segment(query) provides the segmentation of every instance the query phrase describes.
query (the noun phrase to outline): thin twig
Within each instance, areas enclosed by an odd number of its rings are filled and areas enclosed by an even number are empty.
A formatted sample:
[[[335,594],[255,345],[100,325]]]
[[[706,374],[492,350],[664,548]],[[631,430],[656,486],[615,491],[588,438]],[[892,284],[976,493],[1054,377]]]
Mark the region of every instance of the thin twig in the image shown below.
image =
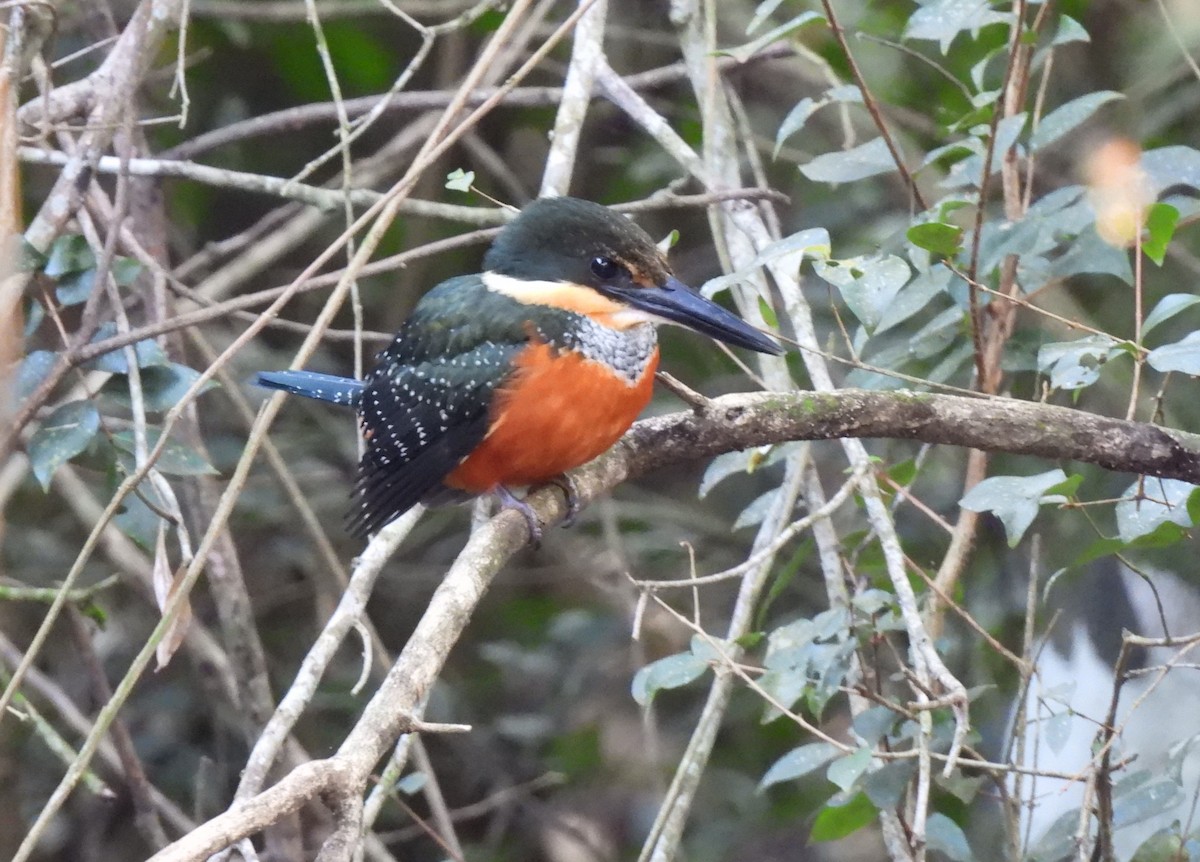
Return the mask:
[[[851,51],[843,29],[830,0],[821,0],[823,9],[831,31],[845,58],[855,83],[862,95],[864,104],[887,147],[901,177],[918,210],[923,211],[927,209],[928,205],[907,165],[905,157],[895,142],[884,118],[882,111],[866,81]]]

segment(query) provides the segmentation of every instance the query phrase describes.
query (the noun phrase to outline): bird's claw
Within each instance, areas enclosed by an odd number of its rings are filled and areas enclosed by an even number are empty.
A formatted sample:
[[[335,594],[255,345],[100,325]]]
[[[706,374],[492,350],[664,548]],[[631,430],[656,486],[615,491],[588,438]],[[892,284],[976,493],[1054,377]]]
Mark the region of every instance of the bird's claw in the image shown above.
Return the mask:
[[[530,544],[536,549],[540,548],[543,535],[542,526],[533,507],[525,501],[516,497],[512,492],[502,485],[498,485],[495,492],[500,502],[502,509],[511,509],[517,511],[526,521],[530,535]]]
[[[564,473],[550,479],[548,483],[560,488],[564,493],[567,510],[562,523],[565,528],[573,526],[581,509],[577,486],[569,474]]]

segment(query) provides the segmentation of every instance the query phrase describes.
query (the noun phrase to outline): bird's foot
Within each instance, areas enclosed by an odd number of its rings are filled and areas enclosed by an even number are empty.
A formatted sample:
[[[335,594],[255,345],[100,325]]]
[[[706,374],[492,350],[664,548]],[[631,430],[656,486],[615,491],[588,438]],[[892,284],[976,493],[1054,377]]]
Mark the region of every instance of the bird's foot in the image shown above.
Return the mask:
[[[563,526],[568,528],[573,526],[581,509],[577,486],[569,474],[563,473],[548,480],[548,484],[554,485],[563,491],[565,498],[567,510],[563,520]]]
[[[532,506],[525,501],[516,497],[504,485],[497,485],[495,491],[496,495],[500,502],[502,509],[512,509],[518,512],[526,521],[530,535],[530,543],[536,549],[540,547],[543,536],[543,529]]]

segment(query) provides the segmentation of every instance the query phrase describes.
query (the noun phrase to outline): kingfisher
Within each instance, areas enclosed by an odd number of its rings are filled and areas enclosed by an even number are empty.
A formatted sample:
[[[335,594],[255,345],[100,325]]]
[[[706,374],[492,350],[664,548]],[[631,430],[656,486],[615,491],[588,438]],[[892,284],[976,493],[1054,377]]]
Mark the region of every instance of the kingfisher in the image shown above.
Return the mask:
[[[554,482],[565,488],[570,510],[576,505],[566,473],[604,453],[624,434],[650,400],[659,357],[656,326],[665,323],[681,325],[727,343],[767,354],[783,352],[775,341],[676,279],[665,255],[648,234],[630,220],[600,204],[572,197],[551,197],[531,203],[499,233],[483,260],[484,272],[447,279],[425,294],[363,381],[301,370],[258,373],[257,385],[356,408],[365,445],[354,488],[355,502],[347,518],[348,532],[361,539],[421,502],[435,505],[491,492],[525,516],[535,543],[541,530],[530,507],[512,495],[510,488]]]

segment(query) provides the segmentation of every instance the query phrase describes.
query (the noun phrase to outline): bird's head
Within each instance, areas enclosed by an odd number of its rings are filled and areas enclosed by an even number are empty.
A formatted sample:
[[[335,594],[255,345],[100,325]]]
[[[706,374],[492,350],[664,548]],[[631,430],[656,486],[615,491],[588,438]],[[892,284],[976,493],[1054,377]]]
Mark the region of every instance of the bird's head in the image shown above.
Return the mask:
[[[645,231],[626,218],[601,205],[574,197],[542,198],[526,207],[498,236],[484,259],[484,279],[488,287],[523,302],[551,305],[585,313],[620,327],[647,322],[679,324],[733,345],[771,354],[783,352],[774,341],[675,278],[664,254]]]

